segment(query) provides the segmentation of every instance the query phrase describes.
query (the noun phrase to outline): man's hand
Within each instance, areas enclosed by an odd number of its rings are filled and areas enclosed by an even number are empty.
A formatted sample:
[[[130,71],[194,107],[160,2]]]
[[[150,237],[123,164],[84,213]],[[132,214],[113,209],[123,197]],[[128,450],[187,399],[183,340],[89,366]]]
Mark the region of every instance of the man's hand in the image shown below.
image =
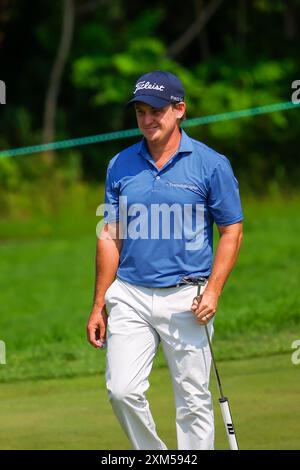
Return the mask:
[[[193,303],[191,307],[192,312],[194,313],[197,318],[197,320],[202,326],[208,323],[216,313],[219,295],[212,291],[206,289],[202,295],[198,296],[193,299]]]
[[[90,344],[96,348],[101,349],[105,347],[106,343],[107,313],[106,315],[105,304],[103,301],[103,304],[94,304],[93,308],[90,315],[87,326],[87,337]]]

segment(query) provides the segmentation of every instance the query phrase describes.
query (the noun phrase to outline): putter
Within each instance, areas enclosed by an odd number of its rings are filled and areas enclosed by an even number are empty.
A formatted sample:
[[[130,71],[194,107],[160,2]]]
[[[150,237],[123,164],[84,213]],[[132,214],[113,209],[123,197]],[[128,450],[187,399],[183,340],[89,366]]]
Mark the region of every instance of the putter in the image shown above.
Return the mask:
[[[239,450],[234,427],[231,415],[228,398],[223,395],[223,393],[220,379],[213,352],[209,334],[206,324],[204,325],[209,347],[216,377],[219,391],[220,395],[219,401],[222,415],[226,431],[227,436],[229,443],[230,450]],[[202,283],[198,283],[197,295],[196,300],[200,301],[203,295],[200,295],[200,291]]]

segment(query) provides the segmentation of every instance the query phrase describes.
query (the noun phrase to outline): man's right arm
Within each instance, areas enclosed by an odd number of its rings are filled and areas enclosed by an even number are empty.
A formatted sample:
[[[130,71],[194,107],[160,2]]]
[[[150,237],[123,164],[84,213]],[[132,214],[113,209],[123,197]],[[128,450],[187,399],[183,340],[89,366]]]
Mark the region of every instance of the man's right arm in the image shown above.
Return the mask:
[[[104,297],[107,290],[114,281],[119,264],[120,254],[122,246],[122,242],[118,237],[118,224],[106,224],[102,230],[100,238],[97,240],[96,253],[96,273],[93,305],[87,325],[87,332],[88,340],[95,348],[101,348],[105,342],[106,335],[107,317],[105,309],[105,299]]]

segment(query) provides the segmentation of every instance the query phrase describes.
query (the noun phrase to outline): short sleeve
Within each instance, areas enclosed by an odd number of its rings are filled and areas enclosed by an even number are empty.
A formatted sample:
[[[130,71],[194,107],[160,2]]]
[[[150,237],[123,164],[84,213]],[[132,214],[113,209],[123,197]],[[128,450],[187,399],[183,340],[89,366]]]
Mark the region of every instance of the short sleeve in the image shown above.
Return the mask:
[[[214,220],[217,225],[230,225],[243,220],[243,216],[239,191],[239,187],[238,182],[234,175],[232,168],[229,161],[226,157],[222,156],[222,159],[217,164],[211,175],[210,183],[210,187],[208,199],[208,204],[209,210]]]
[[[107,171],[105,189],[105,214],[104,219],[105,223],[110,223],[119,221],[119,192],[115,181],[114,180],[112,172],[112,166],[111,163],[108,167]]]

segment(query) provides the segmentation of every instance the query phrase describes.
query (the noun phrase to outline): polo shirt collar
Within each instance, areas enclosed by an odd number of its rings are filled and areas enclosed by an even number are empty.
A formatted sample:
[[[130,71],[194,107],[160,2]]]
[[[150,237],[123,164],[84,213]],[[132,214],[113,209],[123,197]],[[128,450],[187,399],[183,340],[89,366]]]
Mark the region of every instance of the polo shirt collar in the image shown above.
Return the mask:
[[[193,146],[191,138],[186,134],[184,130],[181,129],[181,138],[178,151],[177,154],[182,153],[191,153],[193,150]],[[140,142],[139,148],[137,153],[141,155],[145,158],[153,160],[152,159],[151,155],[149,153],[147,145],[146,140],[144,137]]]

